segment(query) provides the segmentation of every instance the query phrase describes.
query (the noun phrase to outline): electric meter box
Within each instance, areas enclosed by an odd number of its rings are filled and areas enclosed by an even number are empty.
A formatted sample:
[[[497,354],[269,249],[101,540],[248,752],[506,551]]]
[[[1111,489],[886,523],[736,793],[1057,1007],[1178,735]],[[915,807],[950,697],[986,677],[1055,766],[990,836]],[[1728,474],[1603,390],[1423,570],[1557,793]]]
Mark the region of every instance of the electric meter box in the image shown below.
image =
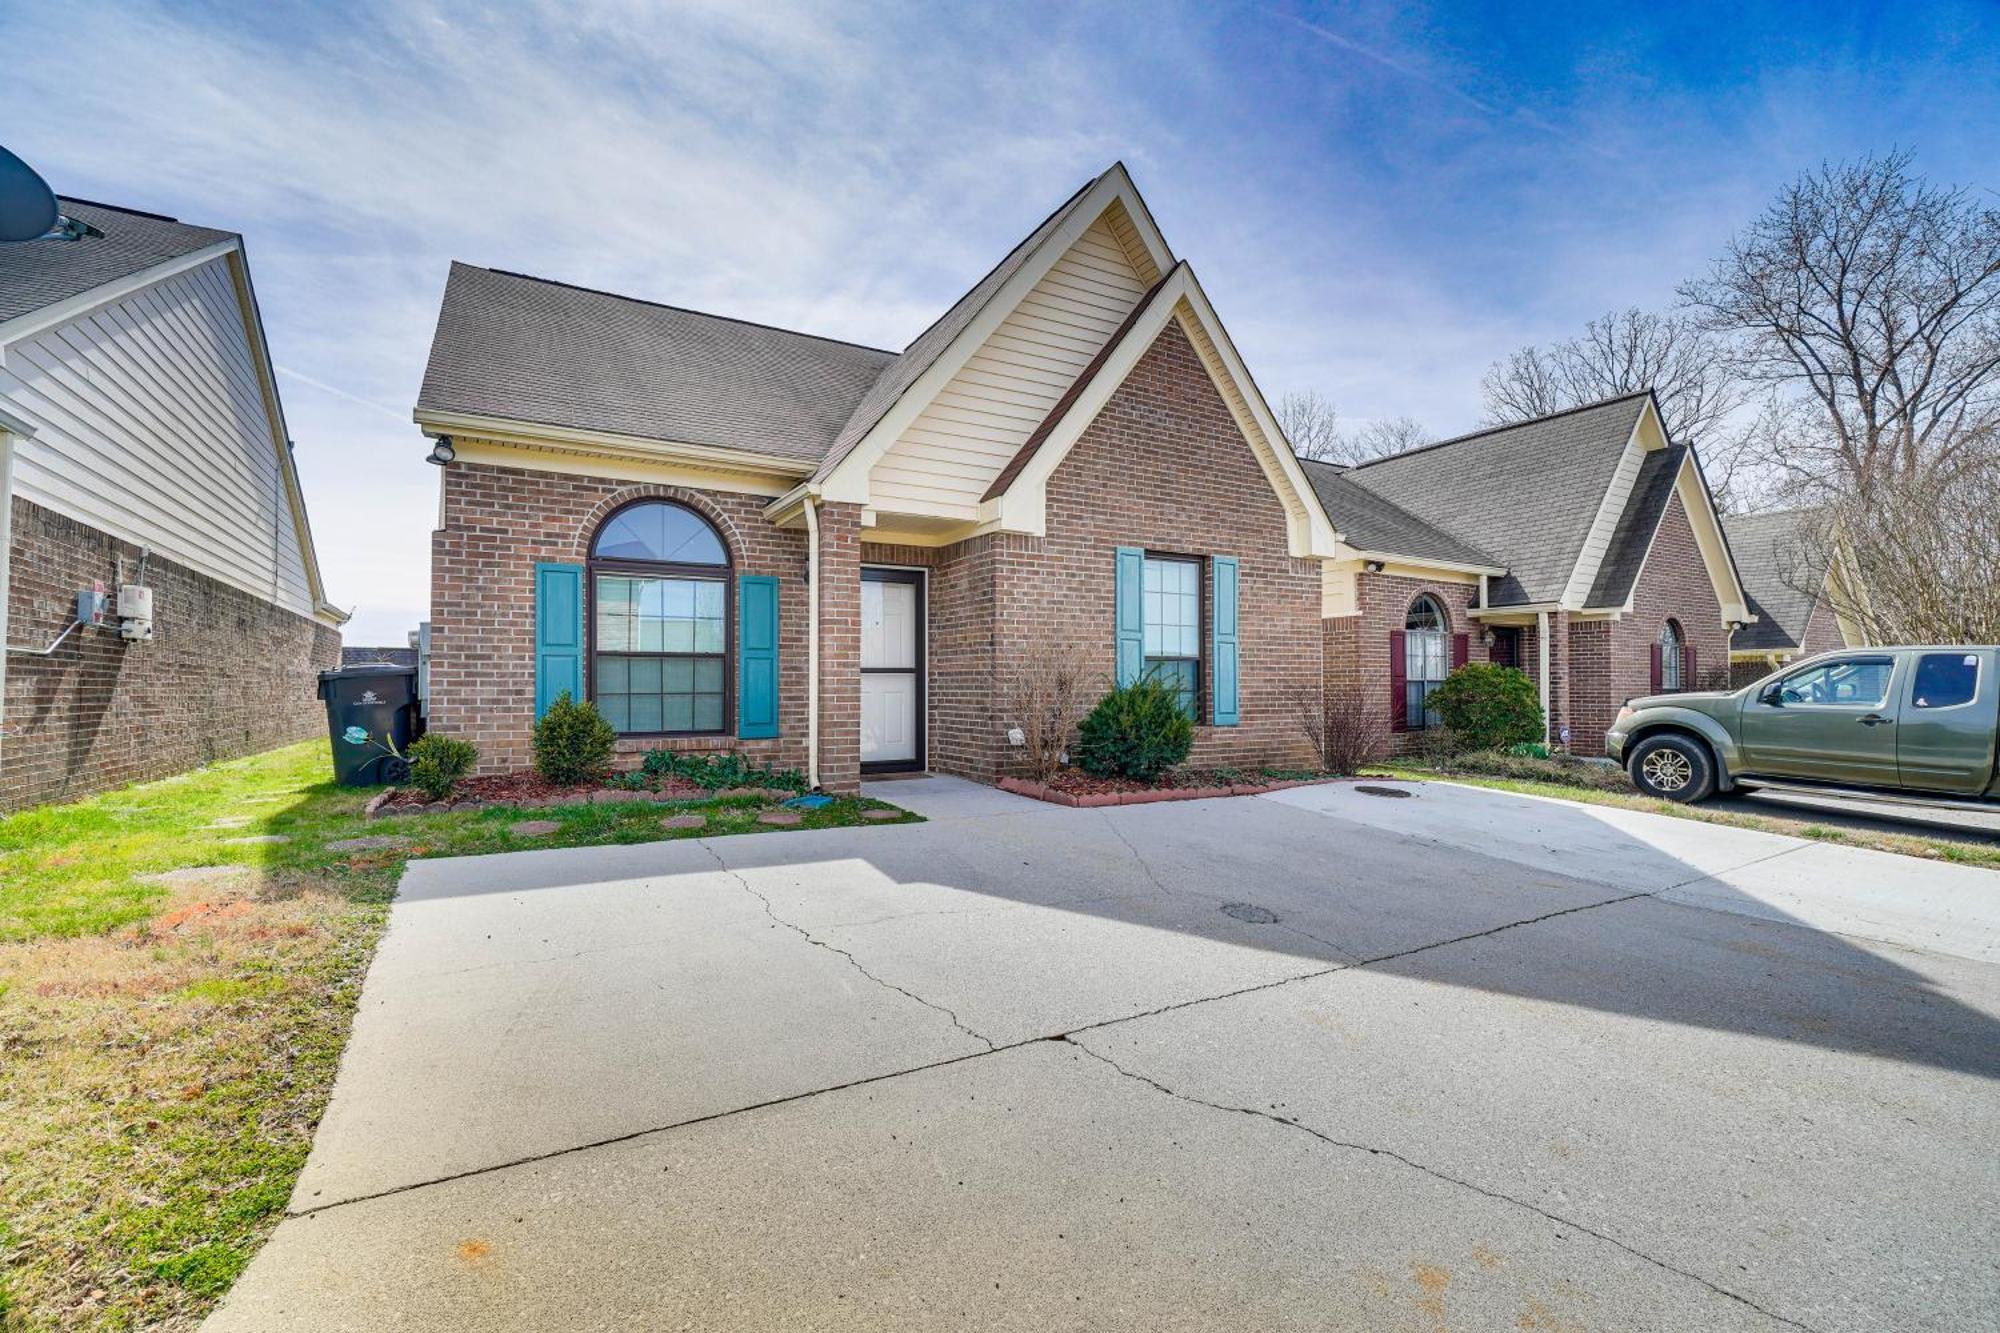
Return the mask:
[[[117,603],[121,638],[131,641],[150,641],[153,636],[153,595],[149,586],[125,585],[119,588]]]
[[[108,622],[108,600],[102,583],[92,588],[79,590],[76,605],[76,621],[85,627],[100,628]]]

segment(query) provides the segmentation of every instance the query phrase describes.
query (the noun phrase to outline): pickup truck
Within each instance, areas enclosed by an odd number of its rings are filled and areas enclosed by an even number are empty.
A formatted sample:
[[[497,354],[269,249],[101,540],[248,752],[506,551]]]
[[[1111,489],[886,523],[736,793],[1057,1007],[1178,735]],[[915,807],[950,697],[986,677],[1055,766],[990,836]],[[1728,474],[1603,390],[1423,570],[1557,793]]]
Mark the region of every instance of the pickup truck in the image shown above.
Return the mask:
[[[2000,803],[2000,774],[1996,774],[1996,737],[2000,737],[2000,646],[1929,646],[1850,649],[1814,656],[1740,690],[1647,696],[1629,700],[1606,735],[1606,754],[1623,765],[1641,792],[1680,802],[1697,802],[1716,792],[1748,787],[1858,791],[1879,798],[1955,803]]]

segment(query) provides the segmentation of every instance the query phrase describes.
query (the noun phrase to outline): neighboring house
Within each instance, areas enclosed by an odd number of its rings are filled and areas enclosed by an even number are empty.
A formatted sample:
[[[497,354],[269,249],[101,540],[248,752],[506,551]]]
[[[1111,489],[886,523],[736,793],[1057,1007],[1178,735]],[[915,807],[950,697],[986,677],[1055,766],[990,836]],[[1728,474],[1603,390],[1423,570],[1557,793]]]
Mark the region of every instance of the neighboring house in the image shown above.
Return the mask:
[[[0,672],[0,810],[77,796],[310,736],[324,725],[313,673],[338,663],[340,614],[324,597],[241,237],[147,213],[65,199],[62,211],[96,226],[103,236],[0,245],[0,596],[0,634],[8,646]],[[137,594],[120,605],[123,585],[151,591],[151,639],[121,637],[120,622],[142,609]],[[76,628],[79,592],[101,589],[108,597],[109,623]]]
[[[415,668],[419,665],[419,650],[414,647],[359,647],[343,646],[339,664],[342,668],[361,666],[389,666]]]
[[[1867,643],[1861,628],[1836,608],[1842,604],[1840,574],[1824,543],[1812,540],[1813,510],[1732,515],[1723,522],[1757,620],[1738,631],[1731,643],[1731,683],[1738,686],[1752,683],[1798,657]]]
[[[1352,467],[1308,461],[1306,470],[1342,543],[1339,556],[1325,565],[1326,690],[1330,700],[1359,693],[1393,733],[1394,749],[1408,750],[1439,720],[1423,699],[1455,666],[1474,660],[1517,666],[1537,681],[1552,742],[1594,755],[1625,698],[1692,688],[1725,672],[1732,629],[1752,616],[1707,484],[1692,451],[1667,439],[1653,394],[1642,392],[1434,444]]]
[[[1157,670],[1183,688],[1197,719],[1194,763],[1309,762],[1293,694],[1322,680],[1321,568],[1338,541],[1283,436],[1187,263],[1173,256],[1123,167],[1116,165],[1072,196],[900,354],[464,264],[453,264],[415,416],[442,464],[441,524],[433,543],[430,726],[476,741],[487,771],[527,764],[533,720],[563,691],[592,699],[620,732],[619,749],[729,749],[805,771],[829,790],[854,790],[864,770],[925,768],[989,780],[1014,764],[1006,693],[1020,667],[1039,651],[1073,649],[1099,685]]]

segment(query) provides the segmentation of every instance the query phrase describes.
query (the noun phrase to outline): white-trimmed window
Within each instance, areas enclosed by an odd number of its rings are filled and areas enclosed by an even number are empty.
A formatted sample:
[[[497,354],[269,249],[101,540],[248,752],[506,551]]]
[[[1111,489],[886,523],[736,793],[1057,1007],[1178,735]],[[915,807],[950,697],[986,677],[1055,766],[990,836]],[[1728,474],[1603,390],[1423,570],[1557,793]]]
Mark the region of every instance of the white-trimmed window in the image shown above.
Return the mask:
[[[1428,697],[1448,676],[1450,669],[1449,623],[1442,608],[1434,598],[1424,594],[1412,602],[1406,615],[1404,646],[1405,725],[1410,731],[1442,726],[1442,717],[1428,702]]]
[[[1197,719],[1201,686],[1201,602],[1202,562],[1196,558],[1148,555],[1143,562],[1143,650],[1147,674],[1176,690],[1189,717]]]
[[[1685,662],[1684,641],[1681,629],[1676,621],[1669,619],[1663,627],[1659,640],[1661,693],[1681,692],[1689,687],[1685,679]]]

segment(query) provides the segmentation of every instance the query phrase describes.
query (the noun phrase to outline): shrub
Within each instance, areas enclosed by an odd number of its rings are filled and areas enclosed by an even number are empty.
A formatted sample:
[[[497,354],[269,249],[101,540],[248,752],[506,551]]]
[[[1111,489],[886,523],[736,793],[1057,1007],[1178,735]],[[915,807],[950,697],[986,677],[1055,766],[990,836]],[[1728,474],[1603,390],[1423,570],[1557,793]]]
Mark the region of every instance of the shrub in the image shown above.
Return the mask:
[[[1115,688],[1102,697],[1080,724],[1076,754],[1077,764],[1086,772],[1096,777],[1118,777],[1150,782],[1185,760],[1192,746],[1193,728],[1175,689],[1149,676],[1129,685]]]
[[[477,747],[467,740],[438,734],[428,734],[412,744],[407,752],[411,783],[433,801],[443,800],[449,796],[459,780],[470,772],[477,760]]]
[[[616,735],[613,729],[590,702],[577,702],[565,690],[535,725],[533,736],[534,768],[546,780],[557,785],[571,785],[601,778],[609,769]]]
[[[1503,749],[1507,746],[1539,740],[1544,732],[1543,716],[1534,683],[1518,669],[1486,663],[1470,663],[1452,672],[1429,696],[1429,702],[1465,747],[1474,750]]]
[[[1087,673],[1084,657],[1076,648],[1044,644],[1028,650],[1017,667],[1007,688],[1006,705],[1009,715],[1021,730],[1028,770],[1035,779],[1046,783],[1057,771],[1075,736]]]
[[[1348,690],[1325,696],[1314,686],[1297,681],[1286,689],[1286,697],[1300,731],[1307,737],[1326,772],[1347,776],[1380,759],[1386,749],[1387,721],[1384,710],[1372,704],[1360,690]]]
[[[807,791],[808,784],[803,774],[794,769],[777,770],[765,765],[752,766],[739,753],[683,753],[667,749],[657,749],[645,753],[640,772],[648,779],[680,778],[709,791],[740,787],[762,787],[800,792]]]

